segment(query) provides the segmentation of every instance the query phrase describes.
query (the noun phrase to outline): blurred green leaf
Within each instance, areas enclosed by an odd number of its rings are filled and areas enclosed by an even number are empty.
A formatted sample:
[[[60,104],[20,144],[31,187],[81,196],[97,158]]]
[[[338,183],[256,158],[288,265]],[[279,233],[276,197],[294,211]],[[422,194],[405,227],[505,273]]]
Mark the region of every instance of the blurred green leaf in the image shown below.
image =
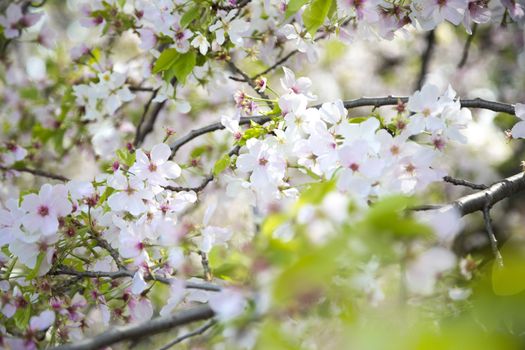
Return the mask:
[[[299,9],[309,1],[310,0],[290,0],[287,5],[285,16],[285,18],[288,18],[292,16],[299,11]]]
[[[525,250],[521,244],[517,244],[516,240],[510,240],[501,247],[500,252],[503,258],[503,268],[495,261],[493,262],[492,275],[492,280],[493,290],[496,295],[504,296],[517,294],[525,290]]]

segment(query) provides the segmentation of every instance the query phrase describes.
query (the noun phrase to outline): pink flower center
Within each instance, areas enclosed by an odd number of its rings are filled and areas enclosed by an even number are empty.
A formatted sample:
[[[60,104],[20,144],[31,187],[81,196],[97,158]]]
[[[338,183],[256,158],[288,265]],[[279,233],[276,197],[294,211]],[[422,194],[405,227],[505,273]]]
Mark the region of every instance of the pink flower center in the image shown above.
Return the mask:
[[[405,169],[407,173],[412,174],[413,174],[416,169],[416,167],[411,163],[409,163],[409,164],[405,166]]]
[[[150,163],[148,168],[150,172],[156,172],[157,168],[157,166],[155,164],[151,163]]]
[[[126,193],[131,196],[135,192],[135,188],[134,190],[131,186],[128,185],[127,190],[126,188]]]
[[[268,161],[267,159],[263,157],[264,158],[260,158],[259,161],[259,165],[263,166],[267,166],[265,165],[269,162]]]
[[[440,138],[437,138],[433,140],[433,143],[436,149],[441,150],[443,150],[445,146],[445,142],[444,140]]]
[[[44,217],[48,215],[49,215],[49,208],[46,206],[43,205],[38,208],[38,214],[43,217]]]
[[[359,164],[355,163],[351,163],[353,164],[350,164],[349,168],[354,172],[358,171],[359,169]]]
[[[144,243],[142,242],[140,242],[136,244],[136,248],[139,250],[143,250],[144,248]]]

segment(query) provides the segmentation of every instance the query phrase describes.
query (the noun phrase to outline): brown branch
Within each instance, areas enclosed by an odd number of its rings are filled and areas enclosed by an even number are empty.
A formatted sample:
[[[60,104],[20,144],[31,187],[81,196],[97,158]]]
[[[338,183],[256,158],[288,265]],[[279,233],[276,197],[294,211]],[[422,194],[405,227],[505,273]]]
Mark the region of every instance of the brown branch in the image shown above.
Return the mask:
[[[120,269],[114,272],[94,271],[79,271],[66,266],[58,266],[58,268],[47,273],[54,276],[61,275],[67,275],[88,278],[107,278],[111,279],[122,278],[131,278],[134,276],[135,272],[125,269]],[[188,281],[185,281],[185,287],[189,289],[196,289],[210,291],[220,291],[222,287],[209,283],[200,283]],[[144,276],[145,281],[157,281],[164,284],[171,284],[174,279],[155,275],[150,273],[150,274]]]
[[[298,51],[300,50],[295,49],[280,59],[271,66],[266,69],[263,71],[251,77],[251,79],[256,79],[261,76],[266,74],[276,69],[281,65],[284,63],[293,56],[300,52]]]
[[[463,186],[479,190],[483,190],[488,188],[489,187],[483,184],[476,184],[466,180],[461,179],[457,179],[449,176],[446,176],[442,178],[444,181],[452,184],[458,186]]]
[[[420,90],[423,85],[425,78],[427,74],[435,44],[435,32],[436,31],[432,30],[427,33],[426,38],[426,46],[425,50],[422,55],[420,71],[415,85],[414,90]]]
[[[192,337],[203,334],[203,333],[217,323],[216,322],[215,320],[210,320],[202,326],[198,328],[193,331],[178,337],[158,349],[161,350],[167,350],[177,344],[180,343],[185,340]]]
[[[140,120],[138,125],[137,126],[135,136],[133,143],[135,147],[139,146],[143,141],[145,137],[143,130],[143,124],[144,126],[147,118],[147,116],[148,112],[153,100],[154,100],[157,95],[160,89],[156,89],[151,96],[144,108],[143,113]]]
[[[207,305],[203,305],[188,309],[173,315],[163,317],[159,317],[142,323],[120,327],[116,327],[110,330],[100,334],[92,338],[81,340],[73,344],[67,344],[52,348],[55,350],[96,350],[101,349],[122,341],[135,340],[161,333],[177,327],[185,325],[198,321],[210,319],[215,315],[214,311]]]
[[[230,70],[235,73],[241,75],[246,83],[262,98],[266,100],[270,100],[269,96],[265,93],[259,90],[254,80],[250,78],[247,74],[235,65],[232,61],[228,61],[227,64]],[[270,101],[266,101],[267,104],[270,109],[273,109],[273,103]],[[239,79],[235,79],[233,80],[240,81]]]
[[[200,192],[201,191],[212,181],[213,181],[214,177],[213,173],[211,173],[205,177],[201,183],[201,184],[195,187],[182,187],[166,186],[163,188],[173,191],[177,192],[188,191]],[[235,146],[228,154],[228,156],[238,155],[238,154],[240,150],[240,146]]]
[[[525,178],[524,173],[519,173],[496,183],[490,186],[486,189],[466,196],[459,199],[448,205],[455,207],[459,212],[461,216],[463,216],[477,211],[484,210],[486,206],[491,207],[500,201],[517,193],[525,190]]]
[[[464,46],[462,56],[460,61],[458,64],[457,68],[462,68],[466,63],[468,58],[470,47],[476,33],[477,27],[477,23],[474,23],[472,29],[472,34],[468,36]]]
[[[65,182],[69,181],[70,179],[64,176],[37,169],[33,169],[25,167],[8,167],[0,166],[0,170],[5,172],[12,171],[23,172],[32,174],[36,176],[43,177],[55,180],[57,180]]]
[[[277,61],[272,65],[263,71],[251,77],[250,79],[254,80],[276,69],[288,60],[295,55],[300,52],[297,48],[287,54]],[[329,35],[331,33],[327,32],[320,35],[316,38],[313,40],[316,41],[323,39]],[[350,22],[347,20],[340,24],[343,26]]]
[[[154,92],[158,90],[159,89],[155,89],[151,87],[132,86],[131,86],[128,86],[129,90],[135,92],[151,92],[156,93]]]
[[[126,268],[120,259],[120,256],[116,249],[113,248],[106,240],[99,236],[97,232],[91,232],[90,237],[95,241],[97,245],[107,251],[110,255],[116,264],[120,269],[126,269]]]
[[[498,249],[498,243],[492,227],[492,220],[490,216],[490,208],[491,196],[489,193],[485,193],[485,197],[486,201],[485,205],[483,208],[483,215],[487,232],[489,239],[492,251],[496,261],[499,267],[503,267],[503,259]]]

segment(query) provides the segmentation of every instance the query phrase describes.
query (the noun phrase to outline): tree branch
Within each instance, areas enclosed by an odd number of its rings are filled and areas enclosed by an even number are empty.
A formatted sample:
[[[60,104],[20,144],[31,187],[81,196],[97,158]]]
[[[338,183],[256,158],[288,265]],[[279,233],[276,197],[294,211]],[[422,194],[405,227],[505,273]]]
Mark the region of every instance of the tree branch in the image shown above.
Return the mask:
[[[472,29],[472,34],[468,36],[467,41],[466,39],[465,45],[463,49],[462,57],[459,63],[458,64],[457,68],[462,68],[466,63],[468,58],[470,47],[475,36],[478,24],[474,22]]]
[[[205,177],[201,183],[201,184],[195,187],[182,187],[166,186],[163,188],[173,191],[177,192],[186,191],[186,192],[190,191],[199,192],[203,190],[211,181],[213,181],[214,177],[213,173],[211,173]],[[238,154],[240,150],[240,146],[235,146],[228,154],[228,156],[238,155]]]
[[[489,193],[485,193],[486,202],[483,208],[483,215],[487,232],[489,239],[492,251],[496,261],[499,267],[503,267],[503,259],[501,254],[498,249],[498,245],[497,240],[492,227],[492,220],[490,216],[490,207],[491,209],[490,202],[491,202]]]
[[[463,197],[455,201],[449,205],[454,207],[459,210],[460,215],[463,216],[477,211],[484,210],[486,206],[491,207],[498,202],[519,192],[525,190],[525,173],[519,173],[494,184],[490,186],[486,189]]]
[[[265,93],[259,90],[254,80],[252,79],[245,73],[235,65],[232,61],[228,61],[227,64],[231,71],[242,76],[245,82],[262,98],[266,100],[270,100],[269,96]],[[271,111],[273,108],[273,103],[270,101],[266,101],[267,104]],[[241,81],[237,79],[233,80],[239,81]]]
[[[148,112],[153,100],[154,100],[159,91],[159,89],[155,89],[144,107],[143,113],[139,122],[136,129],[135,137],[133,143],[135,147],[139,146],[143,139],[142,132],[143,126],[146,120]]]
[[[173,346],[189,338],[194,336],[203,334],[203,333],[217,323],[216,322],[215,320],[210,320],[210,321],[206,323],[202,326],[198,328],[193,331],[176,338],[167,344],[158,349],[160,350],[167,350]]]
[[[176,314],[164,317],[160,317],[138,324],[114,328],[98,335],[93,338],[84,339],[73,344],[66,344],[54,348],[54,350],[97,350],[122,341],[139,339],[145,337],[152,336],[174,328],[195,322],[212,318],[215,314],[213,310],[207,305],[202,305],[186,310],[182,311]]]
[[[457,179],[449,176],[446,176],[442,178],[444,181],[452,184],[458,186],[463,186],[479,190],[483,190],[488,188],[489,187],[483,184],[476,184],[466,180],[461,179]]]
[[[36,176],[43,177],[55,180],[57,180],[65,182],[69,181],[70,179],[64,176],[37,169],[33,169],[25,167],[8,167],[0,166],[0,170],[5,172],[12,171],[23,172],[32,174]]]
[[[60,266],[55,270],[50,272],[49,275],[65,275],[76,276],[86,278],[107,278],[111,279],[122,278],[131,278],[134,276],[135,272],[124,269],[120,269],[114,272],[94,271],[81,271],[75,270],[66,266]],[[196,289],[217,292],[221,290],[220,286],[209,283],[201,283],[185,281],[185,287],[189,289]],[[144,275],[144,279],[148,281],[157,281],[164,284],[170,284],[174,279],[155,275],[153,274]]]
[[[425,50],[422,55],[421,62],[420,73],[419,71],[418,79],[414,88],[414,90],[420,90],[423,85],[425,78],[427,74],[432,54],[434,50],[435,42],[435,30],[432,30],[427,33],[426,38],[426,46]]]

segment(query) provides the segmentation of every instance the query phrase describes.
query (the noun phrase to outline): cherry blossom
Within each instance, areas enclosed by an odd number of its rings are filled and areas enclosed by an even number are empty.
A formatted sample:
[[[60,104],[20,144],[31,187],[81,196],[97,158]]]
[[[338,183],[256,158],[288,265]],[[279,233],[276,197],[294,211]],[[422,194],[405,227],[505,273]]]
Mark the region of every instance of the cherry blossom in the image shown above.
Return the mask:
[[[66,216],[71,212],[72,206],[68,199],[68,193],[67,188],[63,185],[57,185],[53,186],[46,184],[41,187],[39,194],[30,194],[24,197],[21,208],[27,212],[22,221],[24,227],[31,233],[39,232],[45,235],[52,235],[56,233],[59,227],[59,218]]]
[[[136,161],[129,171],[135,175],[138,179],[147,181],[148,184],[152,186],[165,186],[169,184],[169,179],[174,179],[180,176],[181,170],[177,164],[169,160],[171,154],[171,150],[169,146],[165,144],[158,144],[153,147],[148,156],[140,149],[136,151]]]
[[[153,198],[153,193],[146,189],[143,181],[134,176],[128,178],[120,172],[116,172],[108,181],[108,185],[117,190],[117,192],[111,195],[108,199],[108,204],[111,209],[116,211],[123,210],[129,211],[133,215],[138,215],[144,213],[147,209],[147,207],[143,200],[148,200]]]

